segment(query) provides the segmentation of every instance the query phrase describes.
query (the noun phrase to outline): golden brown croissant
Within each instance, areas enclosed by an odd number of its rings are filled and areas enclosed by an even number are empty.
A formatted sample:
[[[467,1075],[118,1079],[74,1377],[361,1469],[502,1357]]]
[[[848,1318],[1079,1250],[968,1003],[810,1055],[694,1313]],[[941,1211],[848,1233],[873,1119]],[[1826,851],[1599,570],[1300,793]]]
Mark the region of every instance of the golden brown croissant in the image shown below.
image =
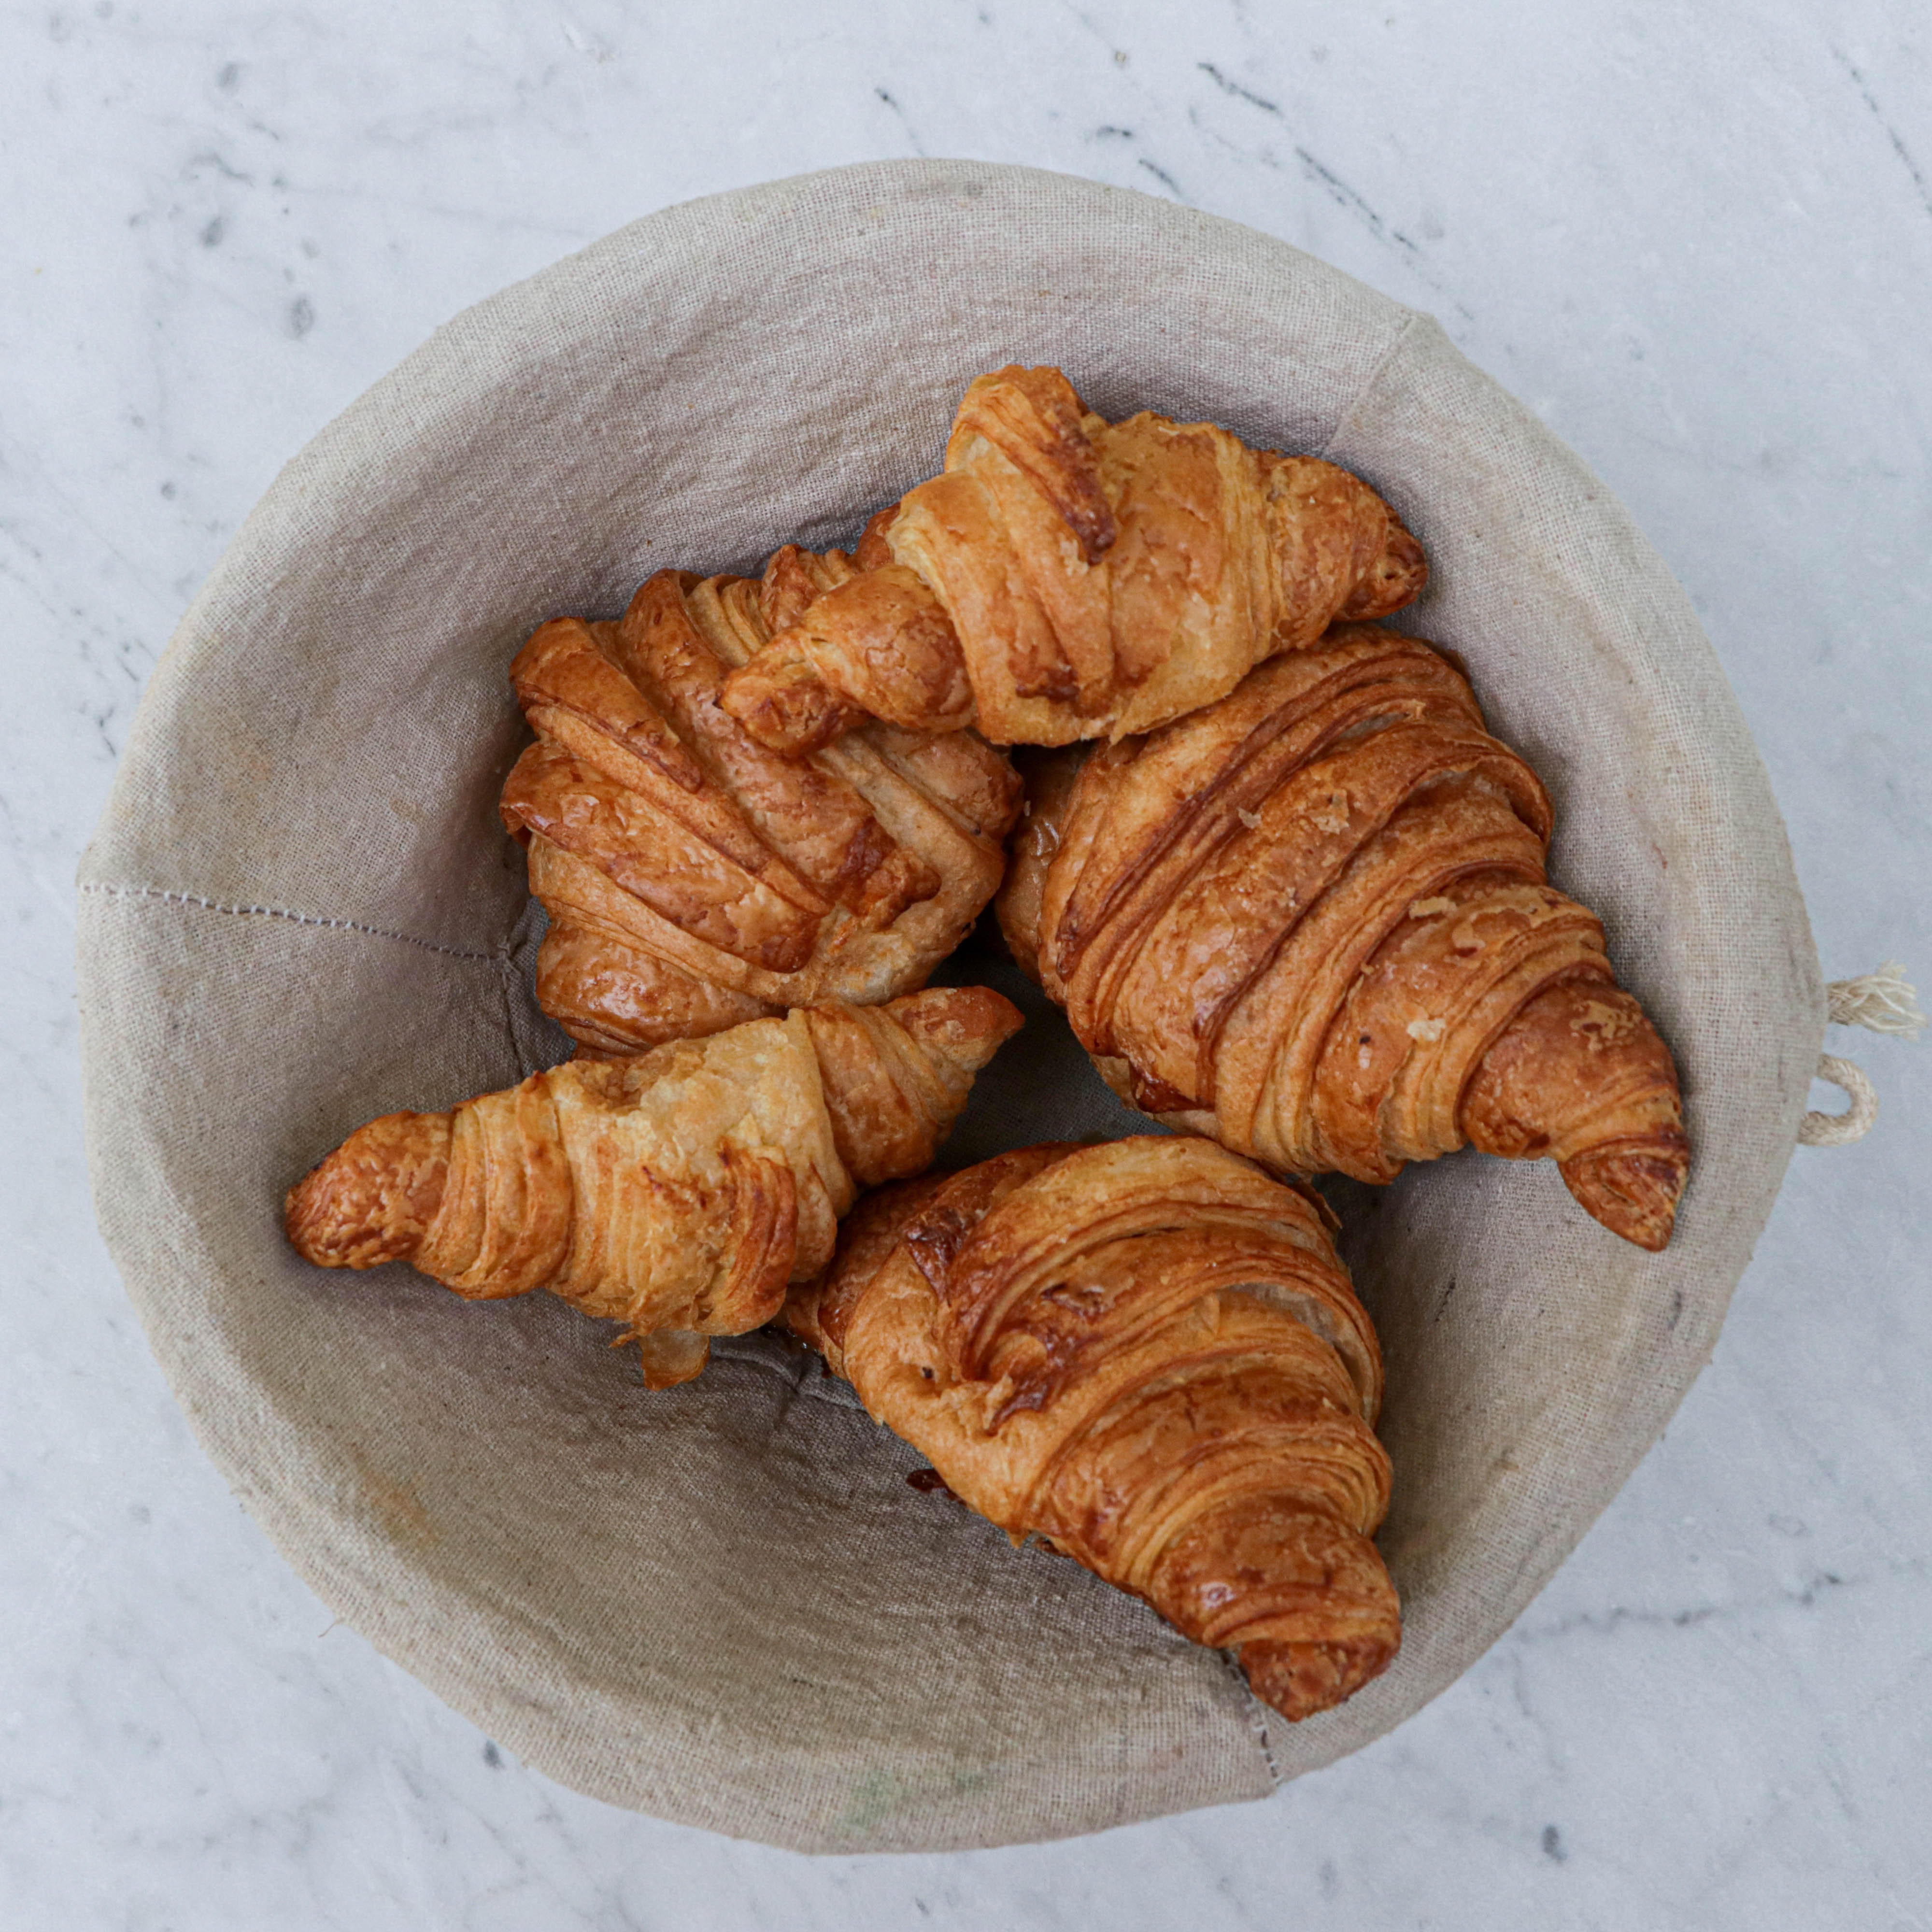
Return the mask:
[[[1147,1602],[1196,1642],[1234,1649],[1256,1694],[1292,1719],[1336,1705],[1388,1666],[1400,1641],[1398,1599],[1371,1538],[1388,1509],[1390,1464],[1374,1433],[1382,1370],[1375,1333],[1334,1252],[1321,1203],[1205,1141],[1148,1136],[1090,1148],[1049,1144],[1012,1152],[949,1178],[927,1177],[870,1197],[846,1224],[832,1268],[788,1300],[785,1321],[850,1381],[870,1413],[922,1452],[952,1492],[1018,1540],[1032,1534]]]
[[[536,632],[512,664],[512,682],[538,739],[512,770],[502,795],[504,821],[529,849],[530,882],[552,921],[538,958],[539,1003],[590,1052],[620,1054],[826,999],[873,1004],[922,984],[992,896],[1002,869],[1000,843],[1018,807],[1018,784],[1004,757],[970,734],[938,740],[878,726],[808,759],[779,756],[753,741],[716,701],[728,669],[749,658],[771,634],[767,608],[788,613],[851,566],[839,553],[823,559],[787,551],[766,584],[662,572],[645,583],[618,623],[557,619]]]
[[[1223,700],[1146,737],[1101,749],[1078,767],[1067,753],[1041,761],[1000,912],[1010,946],[1057,1000],[1117,1091],[1144,1110],[1289,1172],[1340,1172],[1372,1182],[1468,1142],[1497,1155],[1554,1158],[1577,1201],[1613,1232],[1653,1251],[1668,1243],[1690,1156],[1672,1058],[1634,998],[1616,986],[1597,917],[1546,884],[1549,799],[1522,758],[1488,734],[1466,678],[1432,646],[1370,625],[1338,628],[1318,649],[1264,664]]]
[[[1016,1009],[990,990],[930,989],[871,1009],[832,1005],[741,1024],[700,1041],[673,1043],[627,1061],[579,1060],[440,1114],[388,1114],[361,1129],[290,1192],[286,1232],[299,1252],[322,1266],[362,1268],[404,1260],[468,1298],[498,1298],[544,1286],[590,1315],[624,1321],[643,1345],[646,1382],[657,1388],[689,1378],[704,1366],[710,1335],[745,1333],[772,1318],[790,1282],[823,1269],[856,1189],[921,1171],[965,1103],[974,1075],[1021,1023]]]
[[[1426,578],[1421,548],[1372,489],[1330,463],[1250,448],[1225,429],[1144,413],[1112,425],[1088,410],[1060,370],[1007,367],[970,384],[947,445],[945,470],[874,519],[856,554],[863,573],[828,588],[725,687],[724,706],[764,743],[792,750],[825,743],[866,715],[938,733],[974,724],[994,742],[1052,745],[1145,731],[1224,695],[1257,661],[1313,643],[1335,619],[1381,616],[1411,602]]]

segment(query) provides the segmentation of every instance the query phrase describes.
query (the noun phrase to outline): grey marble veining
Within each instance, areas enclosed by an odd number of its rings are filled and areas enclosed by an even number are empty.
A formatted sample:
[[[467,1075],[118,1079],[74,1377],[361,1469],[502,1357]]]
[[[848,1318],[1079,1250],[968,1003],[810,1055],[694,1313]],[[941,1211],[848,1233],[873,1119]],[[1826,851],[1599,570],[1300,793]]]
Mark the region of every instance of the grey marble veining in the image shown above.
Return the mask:
[[[250,10],[99,0],[0,14],[10,106],[0,158],[0,612],[10,728],[0,770],[0,1048],[10,1105],[0,1111],[0,1924],[31,1928],[998,1927],[1923,1927],[1932,1924],[1932,1270],[1923,1256],[1932,1047],[1834,1035],[1877,1080],[1886,1113],[1864,1144],[1799,1155],[1711,1367],[1638,1475],[1513,1633],[1454,1690],[1375,1748],[1270,1800],[1058,1845],[960,1856],[812,1862],[616,1813],[530,1774],[340,1627],[289,1574],[194,1448],[93,1231],[78,1135],[70,880],[143,686],[183,604],[278,464],[456,309],[649,209],[692,195],[844,160],[917,153],[1022,160],[1171,196],[1278,234],[1440,317],[1462,346],[1580,449],[1623,498],[1690,589],[1741,697],[1781,800],[1828,975],[1902,956],[1932,982],[1932,60],[1922,9],[1900,3],[1466,6],[878,4],[334,5]]]

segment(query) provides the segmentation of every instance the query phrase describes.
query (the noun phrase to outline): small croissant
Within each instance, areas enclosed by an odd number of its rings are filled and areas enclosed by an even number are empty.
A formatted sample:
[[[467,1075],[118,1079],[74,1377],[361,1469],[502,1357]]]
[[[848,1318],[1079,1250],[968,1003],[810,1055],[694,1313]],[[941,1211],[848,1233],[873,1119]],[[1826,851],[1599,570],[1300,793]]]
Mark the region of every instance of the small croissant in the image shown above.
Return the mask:
[[[1467,678],[1428,644],[1365,624],[1337,628],[1318,648],[1259,667],[1227,698],[1143,739],[1040,761],[999,913],[1011,949],[1057,1001],[1115,1090],[1141,1109],[1292,1174],[1337,1171],[1372,1183],[1468,1143],[1498,1156],[1552,1158],[1579,1203],[1615,1234],[1653,1252],[1669,1242],[1690,1159],[1672,1054],[1634,998],[1616,986],[1599,920],[1548,884],[1544,866],[1552,813],[1543,785],[1518,754],[1489,734]]]
[[[784,1321],[852,1384],[871,1414],[920,1450],[954,1495],[1018,1540],[1032,1534],[1154,1607],[1195,1642],[1234,1649],[1256,1694],[1292,1720],[1332,1707],[1387,1667],[1400,1643],[1399,1600],[1372,1538],[1389,1504],[1389,1460],[1373,1432],[1383,1376],[1376,1334],[1332,1246],[1328,1213],[1317,1199],[1203,1140],[1150,1136],[1088,1148],[1053,1144],[1016,1150],[949,1178],[928,1177],[870,1196],[847,1222],[832,1268],[788,1298]]]
[[[852,569],[848,559],[786,552],[767,583],[660,572],[640,588],[619,622],[555,619],[536,632],[513,663],[512,682],[538,738],[508,774],[500,806],[506,824],[528,850],[530,885],[550,917],[536,973],[538,1003],[590,1053],[620,1055],[828,1000],[872,1004],[919,986],[963,936],[997,888],[1019,787],[1007,760],[970,733],[933,740],[879,725],[807,758],[779,756],[753,740],[717,701],[728,669],[748,659],[772,634],[768,610],[786,614]]]
[[[590,1316],[622,1320],[642,1346],[646,1383],[661,1388],[690,1378],[704,1366],[710,1335],[743,1334],[773,1318],[790,1283],[823,1270],[856,1190],[922,1171],[964,1105],[975,1074],[1022,1022],[1018,1012],[997,993],[973,988],[926,990],[872,1009],[832,1005],[740,1024],[701,1040],[673,1043],[627,1061],[580,1059],[440,1114],[391,1114],[360,1129],[290,1192],[285,1214],[289,1240],[320,1266],[362,1269],[404,1260],[469,1299],[502,1298],[544,1287]]]
[[[764,745],[795,751],[824,745],[868,716],[932,733],[973,726],[994,743],[1051,745],[1145,732],[1226,694],[1258,661],[1313,644],[1334,620],[1384,616],[1414,599],[1426,578],[1422,549],[1381,497],[1352,474],[1323,460],[1252,449],[1226,430],[1144,412],[1114,424],[1089,411],[1060,370],[1010,366],[973,381],[960,403],[943,470],[872,520],[856,554],[860,573],[826,589],[724,686],[724,706]]]

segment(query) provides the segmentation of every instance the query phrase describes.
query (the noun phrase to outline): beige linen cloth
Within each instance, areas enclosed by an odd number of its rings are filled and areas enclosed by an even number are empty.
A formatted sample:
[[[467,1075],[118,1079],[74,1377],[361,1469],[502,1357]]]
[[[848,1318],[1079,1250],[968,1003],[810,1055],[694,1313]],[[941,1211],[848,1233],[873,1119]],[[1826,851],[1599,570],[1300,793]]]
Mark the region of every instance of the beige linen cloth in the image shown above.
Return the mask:
[[[80,967],[91,1151],[100,1220],[160,1359],[207,1450],[298,1571],[344,1618],[532,1765],[600,1798],[727,1832],[817,1850],[933,1849],[1039,1839],[1264,1793],[1382,1735],[1454,1681],[1520,1612],[1634,1468],[1706,1359],[1792,1148],[1826,1018],[1816,962],[1779,815],[1745,724],[1684,595],[1600,482],[1423,317],[1257,232],[1124,190],[1012,167],[917,161],[860,166],[722,196],[652,215],[457,318],[284,470],[190,608],[150,688],[82,878]],[[1552,1166],[1452,1156],[1381,1190],[1339,1189],[1350,1259],[1387,1349],[1395,1504],[1381,1542],[1406,1604],[1400,1662],[1342,1709],[1293,1727],[1257,1706],[1228,1666],[1078,1568],[908,1485],[917,1461],[803,1358],[752,1337],[688,1388],[647,1394],[632,1357],[548,1297],[472,1307],[400,1267],[354,1276],[306,1266],[280,1237],[284,1190],[364,1119],[508,1084],[568,1046],[534,1008],[524,868],[494,807],[523,733],[505,670],[529,630],[554,613],[614,614],[654,568],[752,568],[781,540],[832,542],[935,466],[964,381],[1006,361],[1060,364],[1095,409],[1215,420],[1256,443],[1330,456],[1370,478],[1430,549],[1431,589],[1399,622],[1464,653],[1495,728],[1530,758],[1558,802],[1555,878],[1605,916],[1618,968],[1678,1053],[1697,1156],[1672,1246],[1655,1258],[1616,1241],[1570,1202]],[[989,1071],[949,1159],[1130,1124],[1036,998],[1032,1023]],[[992,940],[948,969],[1017,989]]]

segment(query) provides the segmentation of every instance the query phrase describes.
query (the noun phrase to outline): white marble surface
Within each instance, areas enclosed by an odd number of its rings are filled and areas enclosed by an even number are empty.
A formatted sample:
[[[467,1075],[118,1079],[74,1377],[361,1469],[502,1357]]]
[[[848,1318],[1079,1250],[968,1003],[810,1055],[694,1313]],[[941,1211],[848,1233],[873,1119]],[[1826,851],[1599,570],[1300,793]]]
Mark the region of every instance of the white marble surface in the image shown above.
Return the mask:
[[[1932,1048],[1837,1035],[1880,1082],[1885,1118],[1858,1148],[1800,1154],[1712,1366],[1640,1474],[1516,1630],[1451,1693],[1372,1750],[1270,1801],[1052,1846],[967,1856],[812,1861],[616,1813],[530,1774],[339,1626],[285,1568],[194,1446],[94,1232],[79,1141],[70,880],[145,680],[184,602],[277,466],[442,318],[636,214],[689,195],[844,160],[918,152],[1022,160],[1172,195],[1274,232],[1440,316],[1464,348],[1574,442],[1623,497],[1688,586],[1740,694],[1784,805],[1828,975],[1900,956],[1932,981],[1932,57],[1913,0],[1718,0],[1678,5],[1148,0],[511,4],[57,4],[0,14],[0,615],[10,729],[0,776],[4,1106],[0,1111],[0,1924],[28,1928],[962,1927],[1912,1928],[1932,1926],[1931,1270],[1924,1260]]]

